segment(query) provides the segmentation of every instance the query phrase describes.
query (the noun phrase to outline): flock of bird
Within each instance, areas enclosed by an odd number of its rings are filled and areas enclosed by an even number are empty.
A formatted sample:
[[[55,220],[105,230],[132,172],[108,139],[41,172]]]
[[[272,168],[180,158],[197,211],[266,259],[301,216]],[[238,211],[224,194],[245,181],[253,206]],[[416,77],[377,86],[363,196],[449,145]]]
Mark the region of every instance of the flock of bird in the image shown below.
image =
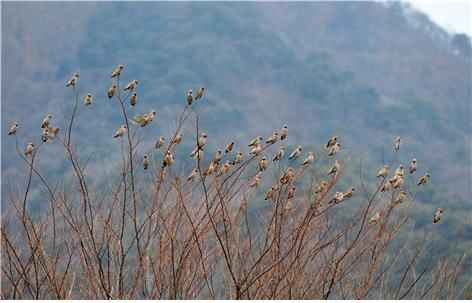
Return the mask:
[[[227,174],[231,167],[242,162],[243,155],[242,151],[237,151],[232,161],[227,160],[218,170],[223,154],[222,149],[217,149],[212,162],[203,174],[204,178],[216,172],[216,178]],[[382,192],[388,191],[392,186],[394,189],[401,188],[404,182],[404,166],[400,164],[395,171],[393,177],[383,184],[380,190]],[[283,185],[292,183],[295,171],[289,166],[275,185],[271,187],[264,199],[269,200]],[[58,137],[59,127],[49,127],[53,117],[49,114],[42,120],[42,142]],[[196,145],[190,156],[196,159],[203,159],[205,146],[207,139],[206,133],[201,133]],[[267,156],[262,156],[257,165],[258,172],[254,177],[249,185],[251,187],[258,187],[261,181],[261,173],[267,169],[268,163]],[[248,147],[250,147],[249,155],[255,157],[261,153],[264,147],[262,136],[257,136],[249,142]],[[288,130],[287,125],[283,125],[279,135],[276,130],[265,142],[267,147],[287,138]],[[355,188],[351,187],[345,192],[337,191],[328,203],[339,203],[354,196]],[[335,156],[339,151],[341,145],[338,141],[337,136],[332,136],[324,147],[330,157]],[[143,128],[155,119],[157,113],[153,110],[146,114],[137,116],[132,120]],[[124,90],[130,90],[130,106],[136,106],[138,97],[135,91],[138,81],[134,80],[125,86]],[[191,88],[187,93],[187,103],[190,107],[193,102],[203,98],[205,94],[205,87],[201,86],[194,99]],[[174,166],[174,157],[169,148],[163,159],[162,168]],[[326,175],[334,177],[341,171],[341,163],[336,159]],[[281,160],[285,153],[285,148],[282,143],[272,159],[273,162]],[[328,182],[322,181],[314,193],[325,195],[328,189]],[[309,152],[301,165],[306,166],[314,163],[315,157],[314,152]],[[298,145],[287,159],[296,160],[302,153],[302,146]],[[401,204],[406,198],[406,191],[400,191],[392,204]],[[115,134],[113,138],[121,138],[127,133],[127,126],[123,124]],[[74,73],[68,82],[65,87],[74,86],[78,83],[79,74]],[[386,165],[378,172],[377,177],[387,178],[390,166]],[[289,207],[297,189],[291,185],[288,192],[287,198]],[[166,143],[165,137],[160,136],[153,147],[160,150]],[[198,169],[194,168],[186,179],[190,182],[195,181],[199,173]],[[108,99],[116,95],[117,85],[113,82],[108,91]],[[422,186],[427,185],[430,175],[427,173],[422,176],[417,185]],[[25,156],[34,154],[34,144],[30,141],[25,150]],[[370,220],[368,225],[378,223],[382,217],[377,211]],[[436,224],[442,217],[443,210],[439,207],[434,216],[433,223]],[[178,133],[171,143],[175,146],[183,141],[183,133]],[[396,137],[393,151],[398,152],[402,144],[401,136]],[[120,76],[124,66],[120,64],[112,73],[111,78]],[[417,162],[414,158],[410,163],[409,174],[412,175],[417,169]],[[90,106],[93,102],[92,94],[88,93],[84,99],[84,106]],[[15,121],[9,131],[9,135],[15,135],[19,127],[19,123]],[[229,154],[233,149],[235,142],[231,140],[226,146],[224,153]],[[142,163],[145,171],[149,166],[149,156],[145,154]]]

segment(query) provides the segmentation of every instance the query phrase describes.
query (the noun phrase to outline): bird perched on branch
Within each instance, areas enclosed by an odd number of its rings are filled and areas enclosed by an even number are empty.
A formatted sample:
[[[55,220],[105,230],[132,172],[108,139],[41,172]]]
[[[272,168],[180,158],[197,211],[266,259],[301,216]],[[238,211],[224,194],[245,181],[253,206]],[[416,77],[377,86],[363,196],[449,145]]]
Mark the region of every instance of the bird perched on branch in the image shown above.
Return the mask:
[[[299,144],[296,149],[293,151],[289,157],[289,159],[293,159],[293,160],[297,159],[300,155],[302,150],[302,148]]]
[[[107,93],[109,99],[110,99],[115,95],[116,89],[117,88],[116,84],[112,83],[108,91],[108,95]]]
[[[248,145],[249,146],[255,146],[259,145],[259,144],[262,139],[262,137],[260,136],[255,137],[257,138],[252,139]]]
[[[262,157],[259,162],[258,167],[260,172],[264,171],[267,167],[267,161],[266,157]]]
[[[49,138],[52,139],[56,138],[58,135],[60,130],[59,127],[54,127],[49,130]]]
[[[389,170],[389,166],[388,165],[384,165],[384,167],[378,172],[377,177],[384,177],[384,179],[387,175]]]
[[[354,187],[350,187],[344,194],[344,198],[349,198],[353,197],[355,193],[355,189]]]
[[[273,186],[267,193],[265,197],[265,200],[268,200],[272,198],[273,196],[273,195],[277,189],[277,188]]]
[[[26,156],[32,154],[34,151],[34,144],[30,142],[27,146],[25,150],[25,154]]]
[[[397,136],[395,140],[394,150],[395,152],[399,151],[402,144],[402,140],[400,136]]]
[[[262,145],[256,145],[250,152],[249,154],[255,156],[259,155],[259,154],[262,150]]]
[[[73,85],[74,87],[77,82],[79,77],[79,74],[75,73],[74,72],[70,80],[67,82],[66,87],[68,87],[72,85],[72,87]]]
[[[187,181],[193,182],[198,174],[198,169],[196,168],[194,168],[187,178]]]
[[[120,137],[121,139],[126,132],[127,128],[127,126],[126,125],[122,125],[120,129],[115,133],[114,138]]]
[[[289,191],[287,196],[287,200],[289,200],[293,199],[295,193],[296,187],[294,186],[292,186]]]
[[[179,133],[175,138],[174,137],[173,144],[180,144],[183,138],[183,133]]]
[[[394,188],[398,188],[402,186],[404,182],[404,180],[403,176],[397,176],[397,178],[393,185]]]
[[[340,148],[340,143],[335,143],[331,148],[329,153],[328,156],[333,156],[337,154],[339,152]]]
[[[143,158],[143,166],[144,170],[147,170],[148,168],[149,162],[147,154],[145,154]]]
[[[205,87],[201,86],[197,92],[197,96],[195,97],[195,101],[197,101],[199,99],[203,98],[205,91]]]
[[[235,157],[235,158],[232,163],[233,165],[238,164],[241,162],[242,157],[243,153],[240,151],[238,151]]]
[[[377,224],[380,220],[381,217],[379,212],[377,212],[370,220],[368,223],[369,225],[373,224]]]
[[[215,172],[217,169],[218,164],[216,162],[212,162],[209,167],[204,173],[205,176],[208,176]]]
[[[203,147],[206,143],[207,137],[206,133],[202,133],[198,141],[198,148],[201,148],[199,149],[203,148]]]
[[[172,167],[174,163],[174,157],[170,151],[167,151],[167,152],[164,158],[163,163],[163,167],[170,166],[168,167]]]
[[[280,140],[284,140],[287,136],[288,132],[288,128],[287,125],[283,125],[280,136]]]
[[[325,146],[326,150],[327,149],[335,145],[337,141],[337,136],[333,136],[327,143]]]
[[[399,204],[403,202],[406,196],[406,192],[402,191],[401,191],[395,200],[393,204]]]
[[[154,147],[156,148],[154,149],[159,149],[165,145],[165,138],[161,136],[160,136],[158,140],[156,142]]]
[[[420,180],[418,184],[418,186],[425,185],[428,183],[430,175],[427,172]]]
[[[437,224],[441,219],[443,214],[443,212],[442,208],[438,208],[436,212],[433,220],[433,224]]]
[[[19,126],[19,123],[15,121],[10,128],[9,131],[8,135],[15,135]]]
[[[232,151],[234,145],[234,141],[230,141],[227,145],[225,149],[225,154],[231,152],[231,149]]]
[[[327,183],[326,181],[322,181],[317,189],[316,189],[315,193],[317,193],[324,194],[327,190]]]
[[[260,177],[260,173],[256,174],[251,183],[249,186],[250,187],[257,187],[260,183],[261,182]]]
[[[52,119],[52,116],[49,114],[43,119],[41,128],[47,128],[49,125]]]
[[[222,151],[219,149],[217,149],[217,150],[214,157],[214,161],[215,163],[219,163],[221,161],[222,155]]]
[[[93,101],[93,97],[92,97],[91,93],[89,93],[85,96],[84,100],[84,104],[85,106],[89,106],[91,105]]]
[[[313,163],[315,159],[315,157],[313,153],[314,152],[309,152],[308,156],[307,156],[302,164],[303,165],[309,165]]]
[[[413,157],[411,164],[410,163],[410,168],[409,173],[412,174],[413,174],[413,172],[417,170],[417,160],[414,158]]]
[[[335,160],[335,162],[333,166],[331,168],[327,175],[329,176],[329,175],[333,174],[333,176],[336,176],[338,171],[340,170],[340,164],[338,160]]]
[[[275,131],[273,135],[267,139],[266,143],[268,144],[272,144],[276,142],[278,139],[278,133]]]
[[[385,182],[380,191],[383,192],[388,191],[391,185],[391,183],[389,182]]]
[[[132,80],[131,82],[127,84],[127,86],[123,89],[125,90],[129,90],[133,91],[138,83],[138,81],[136,80]]]
[[[125,67],[121,64],[119,64],[112,74],[110,78],[119,77],[121,73],[121,72],[124,68]]]
[[[45,142],[49,139],[49,130],[48,128],[44,128],[42,132],[42,141]]]
[[[402,164],[400,164],[398,168],[395,171],[395,176],[398,176],[403,177],[404,172],[404,168]]]
[[[193,90],[189,89],[187,95],[187,101],[188,105],[191,105],[193,101],[193,98],[192,91]]]
[[[138,97],[136,92],[133,92],[133,93],[130,98],[130,104],[131,106],[135,106],[137,103]]]
[[[218,174],[217,173],[217,177],[221,176],[227,173],[231,166],[231,163],[228,161],[226,161],[222,166]]]
[[[281,160],[283,156],[285,151],[285,148],[282,144],[279,149],[277,151],[274,157],[273,158],[274,163],[275,161],[279,161]]]
[[[285,171],[280,180],[281,185],[282,184],[286,184],[292,182],[293,178],[293,169],[290,167],[288,167]]]
[[[334,203],[336,204],[342,202],[344,198],[344,193],[342,192],[336,192],[335,194],[329,202],[329,204]]]

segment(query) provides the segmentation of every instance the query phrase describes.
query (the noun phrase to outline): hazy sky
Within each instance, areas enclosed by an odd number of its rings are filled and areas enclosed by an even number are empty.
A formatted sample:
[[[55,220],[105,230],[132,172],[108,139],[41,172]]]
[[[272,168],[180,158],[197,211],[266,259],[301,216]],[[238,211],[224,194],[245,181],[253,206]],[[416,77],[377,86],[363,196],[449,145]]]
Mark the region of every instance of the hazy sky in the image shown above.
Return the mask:
[[[409,2],[415,7],[425,13],[435,22],[450,32],[461,33],[466,33],[471,37],[472,26],[471,22],[472,8],[471,0],[465,1],[446,1],[410,0]]]

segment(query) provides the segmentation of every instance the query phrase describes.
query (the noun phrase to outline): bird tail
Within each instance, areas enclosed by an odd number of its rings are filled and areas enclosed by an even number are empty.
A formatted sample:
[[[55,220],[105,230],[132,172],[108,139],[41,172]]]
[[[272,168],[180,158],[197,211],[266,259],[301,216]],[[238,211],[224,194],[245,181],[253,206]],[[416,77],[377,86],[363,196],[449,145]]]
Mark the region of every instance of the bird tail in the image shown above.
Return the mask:
[[[112,138],[116,138],[120,135],[117,134]]]
[[[9,133],[8,135],[12,135],[14,133],[10,132]]]

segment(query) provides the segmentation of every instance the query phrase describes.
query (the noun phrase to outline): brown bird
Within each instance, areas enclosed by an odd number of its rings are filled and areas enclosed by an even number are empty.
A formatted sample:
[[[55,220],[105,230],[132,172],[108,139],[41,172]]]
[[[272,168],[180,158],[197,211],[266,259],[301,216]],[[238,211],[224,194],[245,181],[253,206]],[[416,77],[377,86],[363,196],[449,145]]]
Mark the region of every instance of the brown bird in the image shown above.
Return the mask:
[[[49,125],[52,119],[52,116],[49,114],[43,119],[41,128],[47,128]]]
[[[291,154],[289,157],[289,159],[293,159],[293,160],[297,159],[300,155],[302,150],[302,147],[299,145]]]
[[[26,156],[32,154],[33,154],[34,150],[34,145],[33,143],[29,143],[26,148],[25,150],[25,154]]]
[[[204,175],[207,176],[208,176],[215,172],[217,168],[218,164],[216,162],[212,162],[209,167],[205,172]]]
[[[8,135],[15,135],[19,126],[18,122],[15,121],[11,127],[10,127]]]
[[[143,164],[144,170],[147,170],[148,168],[149,162],[147,154],[145,154],[143,158]]]
[[[42,134],[42,141],[45,142],[49,139],[49,130],[48,128],[44,128]]]
[[[398,188],[402,186],[404,182],[404,178],[402,176],[398,176],[394,184],[393,185],[394,188]]]
[[[313,153],[314,152],[309,152],[308,156],[307,156],[302,164],[303,165],[309,165],[313,163],[315,159],[315,157]]]
[[[119,138],[124,137],[122,136],[126,133],[127,127],[126,125],[122,125],[120,129],[115,133],[114,138],[121,137]]]
[[[167,166],[172,167],[174,163],[174,157],[170,151],[167,151],[167,152],[164,158],[163,165],[165,167]]]
[[[336,192],[335,194],[329,202],[328,202],[329,204],[334,203],[336,204],[342,202],[344,198],[344,193],[342,192]]]
[[[406,192],[402,191],[401,191],[395,200],[393,204],[399,204],[403,202],[406,196]]]
[[[353,196],[355,193],[355,189],[354,187],[350,187],[344,194],[344,198],[349,198],[353,197]]]
[[[74,72],[70,80],[67,82],[66,87],[68,87],[72,85],[72,87],[73,85],[74,87],[77,82],[79,77],[79,74],[75,73]]]
[[[127,85],[124,89],[125,90],[129,90],[133,91],[138,83],[138,81],[136,80],[134,80],[129,83]]]
[[[54,127],[49,130],[49,138],[52,139],[56,138],[58,135],[60,130],[59,127]]]
[[[258,146],[260,142],[262,139],[262,137],[260,136],[257,137],[251,140],[249,144],[247,145],[250,146]]]
[[[108,98],[110,99],[115,95],[116,89],[117,88],[116,84],[112,83],[108,91]]]
[[[235,157],[235,158],[232,163],[233,165],[238,164],[241,162],[242,157],[243,153],[240,151],[238,151]]]
[[[400,136],[397,136],[395,140],[394,152],[395,150],[396,152],[399,151],[400,148],[402,144],[402,140]]]
[[[196,168],[194,168],[187,178],[187,181],[193,182],[198,174],[198,169]]]
[[[291,200],[294,196],[296,188],[295,186],[292,186],[289,191],[287,196],[287,200]]]
[[[91,105],[93,101],[93,97],[92,97],[91,93],[88,93],[84,99],[84,104],[85,106],[89,106]]]
[[[287,137],[288,132],[288,128],[287,125],[283,125],[283,127],[281,131],[280,139],[283,140]]]
[[[271,144],[275,143],[278,139],[278,133],[275,131],[273,135],[267,139],[268,140],[264,143]]]
[[[340,167],[340,164],[338,160],[337,161],[336,159],[334,164],[331,168],[327,175],[333,174],[333,176],[336,176],[338,171],[339,171]]]
[[[280,180],[281,185],[282,184],[286,184],[292,182],[293,178],[293,169],[290,167],[288,167],[285,171],[283,175]]]
[[[249,153],[251,155],[255,156],[259,155],[259,154],[262,150],[262,145],[258,145],[254,147]]]
[[[325,146],[326,150],[327,149],[335,145],[337,141],[337,136],[333,136],[328,142]]]
[[[377,224],[380,220],[381,217],[379,212],[377,212],[370,220],[368,224],[370,225],[373,224]]]
[[[398,168],[395,171],[395,176],[399,176],[403,177],[404,169],[403,165],[401,163]]]
[[[222,155],[222,151],[219,149],[217,149],[217,150],[214,157],[214,161],[215,163],[219,163],[221,161]]]
[[[154,149],[159,149],[164,146],[165,142],[165,138],[161,136],[156,142],[154,147],[156,148]]]
[[[388,165],[384,165],[384,167],[378,172],[377,177],[386,177],[388,173],[389,169],[389,166]]]
[[[112,74],[110,78],[117,77],[119,77],[121,73],[121,72],[124,68],[125,67],[121,64],[119,64]]]
[[[187,95],[187,101],[188,105],[191,105],[193,101],[193,98],[192,91],[193,90],[189,89]]]
[[[226,161],[222,166],[218,174],[217,173],[217,177],[221,176],[227,173],[231,166],[231,163],[228,161]]]
[[[201,86],[197,92],[197,96],[195,97],[195,101],[202,98],[204,95],[205,91],[205,87]]]
[[[273,159],[273,161],[280,161],[283,156],[285,151],[285,148],[282,144],[279,149],[277,151]]]
[[[234,145],[234,141],[230,141],[227,145],[225,150],[225,154],[226,153],[232,152],[230,151],[232,150]]]
[[[413,158],[411,164],[410,163],[410,168],[409,173],[412,174],[413,174],[414,170],[415,172],[417,168],[417,162],[415,158]]]
[[[251,183],[249,186],[250,187],[257,187],[260,183],[261,182],[259,173],[257,174],[256,174]]]
[[[327,188],[327,182],[323,181],[322,181],[318,188],[316,189],[315,193],[325,194],[324,193],[326,192]]]
[[[430,175],[427,172],[420,180],[418,184],[418,186],[422,185],[426,185],[428,183]]]
[[[389,182],[385,182],[380,191],[383,192],[388,191],[391,185],[391,183]]]
[[[258,167],[260,172],[264,171],[267,167],[267,161],[266,157],[262,157],[259,162]]]
[[[132,96],[130,98],[130,104],[131,106],[135,106],[137,103],[138,97],[136,92],[133,92]]]
[[[328,156],[333,156],[337,154],[339,152],[340,148],[340,143],[335,143],[331,148],[329,153]]]
[[[199,149],[203,148],[203,147],[206,143],[207,136],[206,133],[202,133],[198,141],[198,148],[201,148]]]
[[[436,212],[433,220],[433,224],[437,224],[441,219],[443,214],[443,212],[442,208],[438,208]]]
[[[271,187],[271,188],[267,193],[265,197],[265,200],[268,200],[272,198],[273,196],[273,195],[277,189],[276,187]]]
[[[174,138],[173,143],[177,145],[178,144],[180,144],[183,138],[183,133],[180,133]]]

